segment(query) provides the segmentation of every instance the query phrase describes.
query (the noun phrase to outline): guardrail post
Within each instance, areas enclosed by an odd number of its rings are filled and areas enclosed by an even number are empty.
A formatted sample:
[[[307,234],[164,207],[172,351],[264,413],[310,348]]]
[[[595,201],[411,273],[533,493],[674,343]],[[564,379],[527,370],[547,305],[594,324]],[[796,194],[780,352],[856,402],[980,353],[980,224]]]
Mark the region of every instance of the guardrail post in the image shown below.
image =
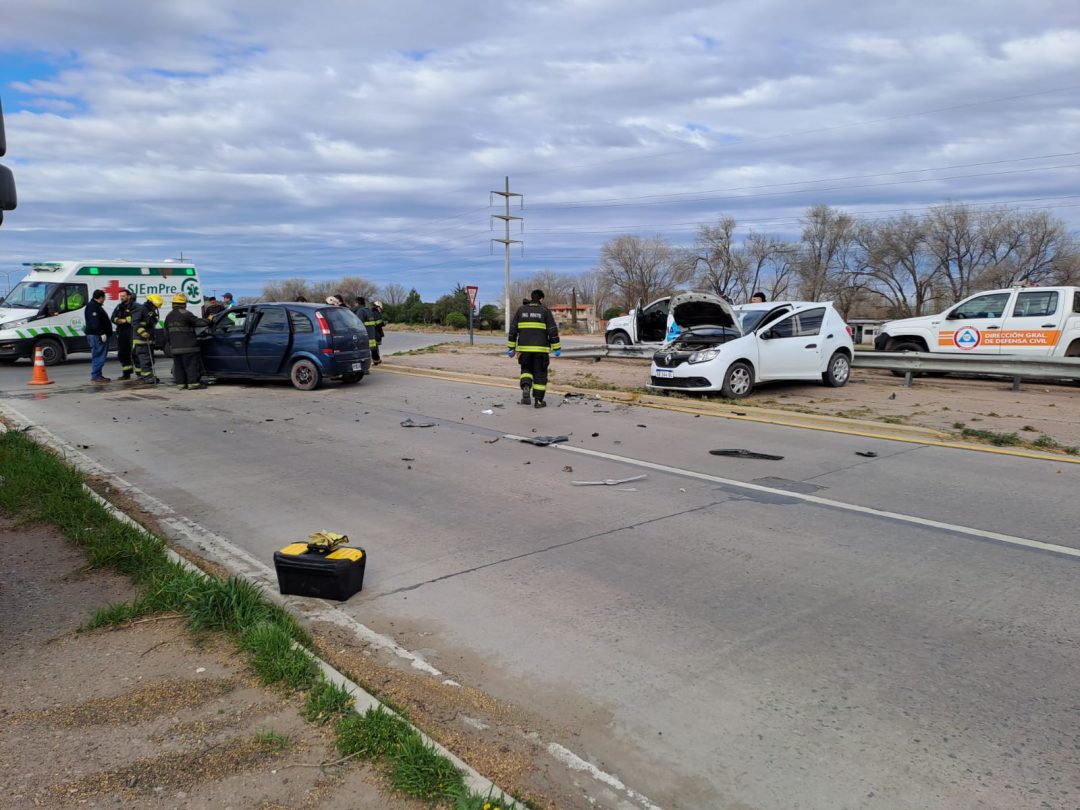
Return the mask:
[[[1012,391],[1019,391],[1021,384],[1021,377],[1016,376],[1012,378]]]
[[[912,371],[907,371],[905,374],[904,383],[904,387],[908,388],[912,387],[914,374]]]

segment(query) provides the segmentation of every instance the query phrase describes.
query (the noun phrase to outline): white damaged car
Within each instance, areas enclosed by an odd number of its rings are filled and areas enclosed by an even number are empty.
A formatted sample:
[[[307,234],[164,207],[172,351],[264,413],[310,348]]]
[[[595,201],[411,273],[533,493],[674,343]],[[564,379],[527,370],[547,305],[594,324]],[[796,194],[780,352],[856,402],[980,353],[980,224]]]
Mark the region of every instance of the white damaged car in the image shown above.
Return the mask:
[[[654,353],[649,388],[660,390],[719,392],[727,398],[741,398],[749,394],[758,382],[820,379],[827,385],[839,388],[849,380],[853,349],[852,337],[846,324],[830,303],[812,302],[793,302],[747,305],[735,309],[716,295],[694,292],[676,295],[671,301],[670,316],[680,333]]]

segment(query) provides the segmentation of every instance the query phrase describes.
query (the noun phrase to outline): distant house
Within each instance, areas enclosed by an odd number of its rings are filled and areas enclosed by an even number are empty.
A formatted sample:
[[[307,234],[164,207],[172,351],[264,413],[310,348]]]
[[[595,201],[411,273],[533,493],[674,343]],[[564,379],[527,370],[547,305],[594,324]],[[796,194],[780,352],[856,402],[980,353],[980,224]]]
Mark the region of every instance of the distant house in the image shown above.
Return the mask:
[[[873,345],[875,337],[879,334],[880,328],[886,319],[866,319],[854,318],[847,321],[848,325],[853,329],[853,342],[857,344]]]
[[[577,324],[579,329],[591,333],[599,332],[599,322],[592,304],[577,304]],[[569,305],[552,305],[548,307],[560,328],[573,323],[573,308]]]

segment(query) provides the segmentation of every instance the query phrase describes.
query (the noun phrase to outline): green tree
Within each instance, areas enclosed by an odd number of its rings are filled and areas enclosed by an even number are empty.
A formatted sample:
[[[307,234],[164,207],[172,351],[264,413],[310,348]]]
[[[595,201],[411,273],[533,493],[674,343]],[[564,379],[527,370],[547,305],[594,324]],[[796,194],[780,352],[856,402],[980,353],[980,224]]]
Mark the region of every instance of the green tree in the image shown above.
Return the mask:
[[[504,326],[500,308],[492,304],[486,304],[480,308],[477,320],[482,325],[487,324],[488,328],[492,330],[500,329]]]
[[[444,320],[444,325],[454,328],[465,328],[467,325],[467,317],[460,312],[454,311],[447,314]]]
[[[623,313],[622,309],[618,307],[610,307],[605,309],[603,313],[603,319],[608,320],[613,318],[618,317]]]
[[[468,295],[467,290],[458,283],[452,292],[439,298],[433,306],[432,315],[438,322],[447,323],[446,319],[449,314],[456,312],[467,318],[469,310]]]

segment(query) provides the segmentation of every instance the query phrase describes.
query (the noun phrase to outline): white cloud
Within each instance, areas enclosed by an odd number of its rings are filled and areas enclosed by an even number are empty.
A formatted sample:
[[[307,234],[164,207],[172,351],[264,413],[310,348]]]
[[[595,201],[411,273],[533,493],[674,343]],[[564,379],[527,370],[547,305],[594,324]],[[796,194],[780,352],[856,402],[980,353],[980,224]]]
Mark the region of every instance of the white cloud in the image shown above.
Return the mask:
[[[200,0],[195,2],[0,0],[0,60],[29,67],[1,91],[7,110],[9,157],[19,186],[20,208],[6,217],[2,235],[8,256],[39,258],[62,251],[134,255],[178,246],[243,289],[245,268],[327,268],[340,275],[341,261],[379,281],[410,279],[429,297],[471,274],[500,284],[501,257],[490,257],[487,195],[507,174],[526,197],[525,272],[543,267],[583,270],[620,225],[688,240],[696,223],[727,213],[745,221],[790,223],[805,206],[821,202],[868,211],[902,204],[917,209],[948,199],[1045,196],[1075,188],[1076,168],[992,175],[990,171],[1064,165],[1068,159],[1007,163],[980,169],[882,177],[876,180],[827,180],[1074,151],[1080,134],[1080,80],[1080,14],[1062,4],[949,3],[880,4],[615,0],[516,4],[499,0],[436,4],[421,0],[370,3]],[[747,187],[771,188],[706,194],[698,201],[645,206],[631,199],[583,208],[556,208],[561,203]],[[1077,209],[1061,208],[1058,214],[1077,227]],[[559,248],[580,259],[556,262]]]

